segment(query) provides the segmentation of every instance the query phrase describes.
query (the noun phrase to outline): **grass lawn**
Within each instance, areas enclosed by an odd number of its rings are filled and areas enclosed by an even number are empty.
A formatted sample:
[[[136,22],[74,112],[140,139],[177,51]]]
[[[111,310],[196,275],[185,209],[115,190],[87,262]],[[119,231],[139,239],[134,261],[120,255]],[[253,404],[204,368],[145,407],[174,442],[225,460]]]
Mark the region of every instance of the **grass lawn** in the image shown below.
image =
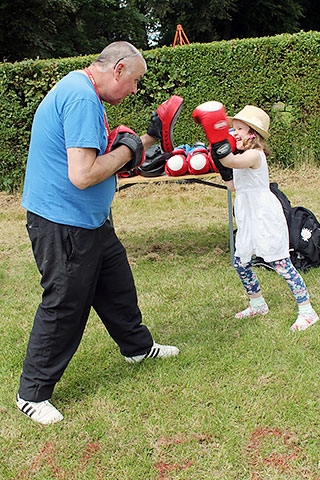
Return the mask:
[[[194,184],[136,185],[116,194],[113,206],[113,218],[116,231],[126,247],[134,275],[143,317],[157,342],[178,345],[181,354],[173,359],[147,361],[138,365],[127,364],[95,313],[91,314],[81,345],[55,390],[52,401],[65,417],[64,422],[44,427],[36,424],[19,413],[15,405],[15,398],[33,316],[41,297],[39,279],[25,227],[25,212],[20,206],[20,196],[0,193],[0,381],[0,479],[16,480],[285,480],[320,480],[319,426],[320,384],[319,375],[320,323],[302,332],[290,332],[289,328],[296,318],[297,306],[285,282],[273,272],[262,268],[256,268],[270,311],[265,317],[238,321],[233,315],[248,304],[243,288],[230,263],[227,203],[227,191]],[[294,206],[303,205],[320,217],[319,170],[306,166],[295,171],[270,170],[270,181],[277,181]],[[314,308],[320,313],[320,269],[312,269],[304,274]]]

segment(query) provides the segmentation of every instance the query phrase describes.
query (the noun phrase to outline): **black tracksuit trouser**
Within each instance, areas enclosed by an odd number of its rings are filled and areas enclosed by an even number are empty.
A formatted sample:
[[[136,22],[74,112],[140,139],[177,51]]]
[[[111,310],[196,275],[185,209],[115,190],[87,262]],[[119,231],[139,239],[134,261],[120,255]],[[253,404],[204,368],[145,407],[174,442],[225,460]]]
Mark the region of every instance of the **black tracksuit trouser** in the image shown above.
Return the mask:
[[[92,306],[96,311],[110,335],[118,345],[123,356],[132,356],[148,353],[153,343],[152,337],[147,327],[142,324],[142,317],[137,301],[137,295],[133,277],[124,247],[117,237],[109,221],[96,230],[92,230],[58,224],[47,220],[28,211],[27,216],[27,228],[37,266],[41,276],[41,285],[43,289],[42,300],[36,312],[32,329],[30,335],[20,381],[19,396],[25,400],[38,402],[51,398],[55,384],[59,381],[69,362],[79,346],[87,321]]]

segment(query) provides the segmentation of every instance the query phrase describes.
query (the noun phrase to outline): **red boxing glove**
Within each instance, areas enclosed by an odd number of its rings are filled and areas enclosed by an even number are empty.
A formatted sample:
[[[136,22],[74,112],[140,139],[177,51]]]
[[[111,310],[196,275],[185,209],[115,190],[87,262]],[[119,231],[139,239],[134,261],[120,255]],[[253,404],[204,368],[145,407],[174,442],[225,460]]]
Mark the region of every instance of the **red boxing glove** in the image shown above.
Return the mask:
[[[193,175],[202,174],[208,173],[212,168],[212,164],[213,164],[211,156],[209,150],[205,145],[205,144],[200,142],[196,142],[191,148],[187,156],[188,172]]]
[[[113,129],[108,138],[108,144],[106,154],[122,145],[126,146],[131,150],[132,154],[132,159],[117,171],[120,172],[129,172],[137,168],[144,160],[144,149],[143,144],[140,138],[133,130],[129,128],[124,125],[121,125]]]
[[[174,154],[167,161],[165,165],[165,173],[169,176],[181,176],[185,175],[188,171],[187,159],[186,158],[184,150],[183,153],[177,153],[173,152]]]
[[[207,151],[208,152],[199,153],[201,152],[196,152],[190,156],[188,163],[188,172],[193,175],[197,175],[209,173],[211,169],[212,171],[212,161],[209,152]]]
[[[201,125],[210,144],[219,143],[227,139],[229,132],[229,123],[226,115],[225,108],[222,103],[215,101],[210,101],[204,103],[200,105],[193,111],[192,116],[195,122]]]
[[[211,154],[214,165],[216,170],[218,170],[221,176],[224,181],[228,181],[233,179],[233,170],[230,168],[222,165],[217,154],[215,150],[220,147],[226,148],[229,153],[236,151],[236,140],[232,134],[228,133],[227,139],[226,140],[214,145],[211,145]],[[221,155],[220,158],[221,158],[226,155]]]
[[[232,152],[233,153],[235,152],[236,148],[236,141],[234,137],[230,132],[227,137],[227,139],[230,145]]]

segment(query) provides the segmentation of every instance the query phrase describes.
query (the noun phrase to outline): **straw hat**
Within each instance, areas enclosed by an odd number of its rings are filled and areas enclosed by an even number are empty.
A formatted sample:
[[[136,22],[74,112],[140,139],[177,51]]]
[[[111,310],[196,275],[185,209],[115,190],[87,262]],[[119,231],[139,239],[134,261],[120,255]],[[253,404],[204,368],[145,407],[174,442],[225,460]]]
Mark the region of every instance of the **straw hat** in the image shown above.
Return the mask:
[[[260,108],[252,105],[246,105],[242,110],[233,117],[228,117],[231,123],[234,120],[239,120],[245,123],[254,130],[258,133],[266,140],[269,136],[269,132],[268,132],[270,121],[269,115]]]

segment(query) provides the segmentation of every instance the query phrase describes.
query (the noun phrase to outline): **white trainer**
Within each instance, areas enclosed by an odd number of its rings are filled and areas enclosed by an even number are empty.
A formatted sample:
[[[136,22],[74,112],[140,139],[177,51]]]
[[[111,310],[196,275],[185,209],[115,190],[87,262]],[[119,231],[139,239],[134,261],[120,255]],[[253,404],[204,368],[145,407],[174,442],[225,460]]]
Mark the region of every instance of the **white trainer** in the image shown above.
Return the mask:
[[[318,315],[314,310],[311,315],[303,314],[300,313],[297,318],[293,325],[290,328],[291,331],[302,331],[315,324],[319,319]]]
[[[63,420],[63,415],[47,400],[39,402],[33,402],[24,400],[17,395],[16,402],[18,409],[24,414],[36,422],[45,425],[58,422]]]
[[[127,362],[130,363],[139,363],[148,358],[166,358],[178,355],[179,354],[179,350],[178,348],[174,346],[164,345],[158,344],[154,342],[154,343],[149,353],[130,357],[124,357]]]
[[[235,318],[240,319],[247,318],[252,316],[261,315],[265,315],[268,313],[269,309],[268,310],[268,306],[266,303],[261,307],[257,308],[253,308],[250,304],[248,308],[235,314]]]

